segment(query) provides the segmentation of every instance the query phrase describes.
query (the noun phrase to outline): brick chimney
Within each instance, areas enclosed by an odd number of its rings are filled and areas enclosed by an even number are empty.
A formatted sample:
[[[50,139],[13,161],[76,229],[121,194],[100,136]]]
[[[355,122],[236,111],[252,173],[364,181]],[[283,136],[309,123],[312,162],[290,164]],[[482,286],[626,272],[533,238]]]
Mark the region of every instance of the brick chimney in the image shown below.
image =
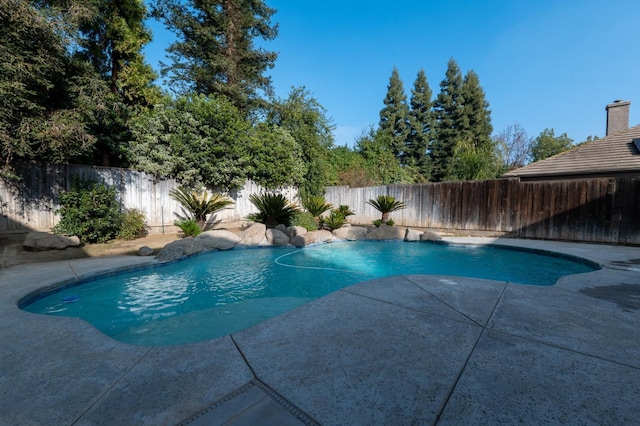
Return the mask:
[[[606,106],[607,115],[606,136],[625,130],[629,128],[629,111],[630,101],[615,100],[614,102]]]

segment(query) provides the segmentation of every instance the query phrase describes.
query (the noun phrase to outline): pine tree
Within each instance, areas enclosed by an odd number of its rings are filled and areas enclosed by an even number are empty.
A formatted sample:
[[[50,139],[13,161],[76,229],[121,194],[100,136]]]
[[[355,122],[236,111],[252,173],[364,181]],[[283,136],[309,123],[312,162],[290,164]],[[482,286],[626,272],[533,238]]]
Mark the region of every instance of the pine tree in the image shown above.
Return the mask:
[[[162,74],[168,78],[170,84],[185,91],[193,90],[199,93],[225,95],[243,113],[248,114],[262,105],[261,94],[271,95],[271,78],[263,74],[272,67],[278,54],[255,47],[254,39],[258,37],[264,40],[273,40],[277,34],[277,25],[271,25],[270,18],[276,11],[270,8],[261,0],[158,0],[153,15],[163,20],[166,26],[179,37],[168,49],[169,56],[173,63],[163,67]]]
[[[440,84],[440,91],[434,103],[434,109],[436,121],[435,126],[435,139],[432,145],[431,153],[432,169],[432,180],[437,181],[444,181],[452,178],[452,164],[457,144],[464,136],[463,130],[468,128],[468,121],[464,112],[463,79],[461,72],[455,60],[450,58],[444,80]]]
[[[406,154],[405,150],[407,138],[409,134],[409,109],[402,81],[399,74],[398,69],[394,67],[387,89],[387,93],[384,100],[384,107],[380,112],[379,131],[389,143],[389,147],[394,156],[404,164]]]
[[[406,163],[417,168],[418,173],[427,181],[430,177],[430,163],[428,154],[433,136],[435,118],[433,110],[432,92],[429,86],[424,70],[420,69],[414,84],[410,101],[409,122],[409,133],[406,146],[407,158]]]
[[[489,104],[486,100],[484,91],[480,85],[479,78],[475,72],[470,69],[465,76],[463,84],[463,97],[464,101],[463,110],[467,126],[465,138],[471,141],[474,147],[484,147],[492,143],[491,134],[493,130],[490,114]]]

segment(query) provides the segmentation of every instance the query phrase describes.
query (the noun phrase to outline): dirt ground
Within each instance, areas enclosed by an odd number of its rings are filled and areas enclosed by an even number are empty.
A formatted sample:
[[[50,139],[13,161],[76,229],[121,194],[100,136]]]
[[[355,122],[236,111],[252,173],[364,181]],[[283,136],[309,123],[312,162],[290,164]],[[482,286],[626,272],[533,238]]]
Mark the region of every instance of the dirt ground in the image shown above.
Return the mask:
[[[75,248],[71,247],[61,250],[35,251],[23,250],[22,243],[26,234],[10,234],[0,235],[0,269],[23,264],[35,263],[83,258],[120,255],[136,255],[139,248],[143,246],[147,246],[157,251],[170,242],[180,238],[177,234],[154,234],[139,239],[128,241],[115,240],[104,244],[88,244]]]

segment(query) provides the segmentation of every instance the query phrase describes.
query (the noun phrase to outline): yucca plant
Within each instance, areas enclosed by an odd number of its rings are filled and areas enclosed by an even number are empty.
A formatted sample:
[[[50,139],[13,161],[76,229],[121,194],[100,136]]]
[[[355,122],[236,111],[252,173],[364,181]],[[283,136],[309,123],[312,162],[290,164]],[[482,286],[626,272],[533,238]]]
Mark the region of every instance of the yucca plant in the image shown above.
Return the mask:
[[[377,210],[382,213],[381,222],[386,224],[389,219],[390,213],[396,211],[403,209],[406,207],[404,203],[396,200],[393,196],[385,195],[379,195],[375,200],[371,199],[366,203],[373,207]]]
[[[174,221],[174,224],[179,227],[182,232],[184,237],[195,237],[201,233],[201,229],[199,225],[195,219],[183,219]]]
[[[283,194],[265,193],[259,194],[251,194],[248,199],[260,212],[248,215],[248,219],[264,224],[269,228],[273,228],[279,224],[290,226],[293,219],[301,210],[295,203],[290,203]]]
[[[192,218],[201,226],[206,222],[208,215],[226,208],[234,202],[220,193],[214,193],[212,194],[205,190],[201,192],[187,188],[181,187],[170,191],[170,196],[177,201],[188,211]]]

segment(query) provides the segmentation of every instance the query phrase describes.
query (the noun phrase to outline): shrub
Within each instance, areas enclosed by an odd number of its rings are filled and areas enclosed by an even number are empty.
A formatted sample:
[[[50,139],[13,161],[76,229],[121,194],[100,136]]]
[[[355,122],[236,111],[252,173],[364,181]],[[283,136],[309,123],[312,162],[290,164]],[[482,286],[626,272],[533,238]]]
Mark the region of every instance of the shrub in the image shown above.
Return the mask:
[[[379,227],[382,223],[381,219],[377,219],[373,221],[372,220],[372,224],[377,227]]]
[[[60,195],[60,201],[61,207],[55,212],[61,214],[61,220],[53,229],[54,233],[71,236],[76,235],[83,243],[101,243],[115,238],[120,228],[122,221],[121,205],[118,201],[115,188],[109,187],[105,184],[92,181],[77,181],[71,190],[66,193]]]
[[[300,226],[304,227],[308,231],[313,231],[318,229],[317,222],[311,213],[307,212],[300,212],[294,216],[291,221],[291,226]]]
[[[345,218],[347,218],[349,216],[354,215],[356,214],[352,211],[351,211],[349,206],[347,205],[341,205],[336,209],[333,210],[341,214]]]
[[[118,238],[124,240],[131,240],[143,237],[147,235],[147,227],[145,214],[141,211],[137,209],[125,209],[122,215],[122,222],[121,227],[117,235]]]
[[[264,224],[269,228],[273,228],[279,224],[283,224],[286,226],[290,226],[294,217],[300,212],[299,207],[293,203],[289,202],[283,194],[265,193],[260,194],[251,194],[248,199],[260,212],[248,215],[248,219]]]
[[[211,194],[207,191],[199,192],[195,190],[182,187],[170,191],[170,196],[181,204],[189,213],[196,222],[202,223],[206,222],[207,216],[218,211],[226,208],[234,202],[220,193],[215,193]]]
[[[174,224],[179,227],[182,232],[184,237],[195,237],[201,233],[201,229],[198,223],[195,219],[183,219],[181,220],[174,221]]]

